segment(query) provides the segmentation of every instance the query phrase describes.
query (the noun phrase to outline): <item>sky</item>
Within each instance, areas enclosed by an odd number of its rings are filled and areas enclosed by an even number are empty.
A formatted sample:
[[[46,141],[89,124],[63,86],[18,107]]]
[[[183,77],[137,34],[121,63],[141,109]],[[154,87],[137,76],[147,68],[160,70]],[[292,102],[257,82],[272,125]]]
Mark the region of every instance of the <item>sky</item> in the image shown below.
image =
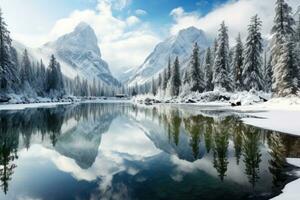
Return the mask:
[[[0,6],[11,33],[12,38],[30,47],[38,47],[49,41],[55,40],[60,36],[72,31],[76,25],[82,21],[89,23],[94,29],[97,35],[103,59],[108,62],[113,73],[117,75],[127,70],[127,69],[141,65],[145,59],[158,43],[162,41],[166,38],[176,34],[180,30],[190,26],[194,26],[205,31],[208,37],[212,39],[217,36],[217,31],[220,24],[224,19],[229,28],[230,43],[234,45],[234,39],[240,31],[243,37],[246,37],[247,31],[247,25],[251,16],[258,14],[263,21],[263,27],[262,32],[264,37],[268,37],[270,32],[274,15],[274,4],[275,0],[50,0],[0,0]],[[294,10],[300,5],[299,0],[287,0]]]

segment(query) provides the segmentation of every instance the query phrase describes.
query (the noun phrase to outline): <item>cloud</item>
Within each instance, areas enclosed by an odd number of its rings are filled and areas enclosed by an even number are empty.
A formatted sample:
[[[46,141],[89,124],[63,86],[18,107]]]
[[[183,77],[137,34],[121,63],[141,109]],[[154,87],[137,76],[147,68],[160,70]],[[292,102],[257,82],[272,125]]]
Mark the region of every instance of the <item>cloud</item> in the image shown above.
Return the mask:
[[[135,14],[138,16],[143,16],[148,14],[147,11],[141,9],[137,9],[136,11],[135,9]]]
[[[160,38],[152,32],[148,24],[144,22],[137,16],[133,15],[123,18],[115,17],[113,13],[113,9],[120,9],[125,7],[131,2],[127,0],[99,0],[96,10],[85,10],[79,11],[77,10],[71,13],[69,17],[58,20],[54,26],[48,38],[53,40],[60,36],[69,32],[73,31],[77,24],[83,21],[91,25],[97,35],[103,58],[105,60],[109,63],[111,70],[116,76],[129,67],[136,67],[142,63],[147,55],[150,53],[153,48],[160,40]]]
[[[105,2],[112,5],[112,8],[117,10],[121,10],[125,8],[130,5],[131,1],[132,0],[98,0],[99,3],[104,2]]]
[[[131,16],[127,18],[126,21],[128,25],[128,26],[132,26],[137,24],[141,22],[139,18],[135,16]]]
[[[203,30],[212,38],[216,37],[218,32],[219,25],[224,19],[226,24],[229,28],[229,34],[231,43],[240,31],[244,38],[247,34],[247,27],[251,17],[257,14],[261,18],[263,22],[262,33],[264,37],[268,37],[272,26],[274,14],[275,2],[274,0],[240,0],[238,1],[231,1],[228,3],[220,5],[212,11],[206,15],[202,17],[199,13],[193,12],[186,12],[183,8],[179,7],[172,10],[170,14],[173,18],[174,22],[170,29],[170,34],[176,34],[180,29],[186,28],[190,26],[194,26],[199,28]],[[293,8],[295,10],[299,4],[299,0],[289,0],[288,2]]]

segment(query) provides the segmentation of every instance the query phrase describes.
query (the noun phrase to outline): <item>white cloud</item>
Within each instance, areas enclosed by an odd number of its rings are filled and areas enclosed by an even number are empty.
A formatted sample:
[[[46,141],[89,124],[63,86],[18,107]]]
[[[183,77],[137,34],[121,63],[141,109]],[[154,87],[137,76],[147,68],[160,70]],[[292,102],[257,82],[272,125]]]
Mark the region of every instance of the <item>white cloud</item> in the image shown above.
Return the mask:
[[[217,36],[219,25],[224,19],[226,24],[229,28],[229,34],[231,41],[236,37],[239,32],[241,32],[242,36],[245,37],[247,33],[247,27],[251,17],[258,13],[263,22],[262,32],[265,37],[269,35],[271,27],[273,22],[275,2],[274,0],[240,0],[238,1],[230,1],[229,3],[221,5],[205,16],[201,16],[195,12],[186,12],[180,7],[172,10],[170,14],[173,18],[174,22],[170,29],[170,34],[176,34],[180,29],[186,28],[190,26],[194,26],[199,28],[205,31],[209,36],[213,38]],[[295,10],[299,4],[299,0],[289,0],[288,2],[293,8]]]
[[[146,23],[142,21],[136,16],[133,15],[123,19],[115,17],[112,12],[118,1],[119,3],[118,9],[127,5],[131,1],[125,0],[116,0],[112,1],[106,0],[100,0],[96,10],[91,10],[75,11],[68,17],[57,21],[52,30],[48,38],[52,40],[64,34],[72,31],[79,22],[83,21],[91,25],[95,31],[97,35],[102,53],[103,59],[109,63],[111,70],[116,76],[129,67],[136,67],[142,63],[147,55],[148,55],[156,44],[160,41],[159,37],[154,34]]]
[[[136,11],[135,9],[135,14],[138,16],[142,16],[147,15],[147,11],[146,11],[142,9],[137,9]]]
[[[134,16],[131,16],[127,18],[126,21],[128,25],[128,26],[132,26],[137,24],[140,23],[140,19],[138,17]]]
[[[117,10],[121,10],[128,6],[130,5],[128,4],[130,4],[132,0],[98,0],[99,3],[104,2],[105,2],[112,5],[112,8]]]

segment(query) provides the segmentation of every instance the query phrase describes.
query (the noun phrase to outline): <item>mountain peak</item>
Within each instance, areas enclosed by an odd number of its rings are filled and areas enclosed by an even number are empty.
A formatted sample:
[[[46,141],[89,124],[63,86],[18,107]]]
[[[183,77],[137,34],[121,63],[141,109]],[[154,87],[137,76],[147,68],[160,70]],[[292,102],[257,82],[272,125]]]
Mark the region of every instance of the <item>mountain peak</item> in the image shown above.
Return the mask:
[[[98,56],[101,57],[101,53],[98,44],[98,40],[96,34],[93,29],[90,25],[84,22],[80,22],[74,29],[73,32],[64,35],[57,39],[58,40],[50,44],[52,47],[53,45],[57,47],[57,49],[61,49],[63,50],[67,49],[71,50],[71,49],[83,52],[92,52]]]
[[[75,27],[74,31],[76,32],[80,32],[85,30],[89,30],[93,31],[92,27],[87,23],[85,22],[81,22]]]
[[[177,57],[179,58],[182,69],[186,68],[189,62],[189,59],[193,51],[193,47],[196,42],[200,49],[201,59],[204,55],[204,49],[210,46],[210,42],[205,33],[201,30],[195,27],[191,26],[178,32],[178,34],[167,39],[160,43],[155,47],[153,51],[147,58],[142,65],[138,67],[135,71],[133,71],[134,75],[131,75],[129,80],[127,81],[130,86],[134,86],[136,83],[143,84],[149,82],[153,76],[157,77],[160,72],[168,65],[168,60],[170,57],[173,61]]]
[[[192,26],[185,29],[180,30],[176,37],[178,39],[182,39],[190,41],[196,41],[200,39],[202,41],[201,44],[203,44],[205,46],[209,45],[205,34],[204,31],[201,30],[193,26]]]
[[[60,37],[56,41],[45,44],[45,49],[47,49],[47,52],[51,52],[55,54],[58,59],[67,66],[68,70],[65,70],[67,73],[72,72],[83,77],[88,80],[99,79],[108,85],[119,85],[119,82],[112,76],[107,63],[101,58],[101,54],[100,49],[98,45],[98,40],[95,32],[91,26],[85,22],[81,22],[75,27],[73,31]]]
[[[187,33],[196,32],[200,32],[202,31],[197,28],[193,26],[190,26],[190,27],[183,29],[179,31],[179,35]]]

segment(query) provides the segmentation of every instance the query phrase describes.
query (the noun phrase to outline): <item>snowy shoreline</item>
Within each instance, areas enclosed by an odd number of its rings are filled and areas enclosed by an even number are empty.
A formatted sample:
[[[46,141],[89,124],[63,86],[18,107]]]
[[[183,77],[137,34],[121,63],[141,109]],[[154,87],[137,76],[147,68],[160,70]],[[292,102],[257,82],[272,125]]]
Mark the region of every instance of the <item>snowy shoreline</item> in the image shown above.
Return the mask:
[[[38,108],[42,107],[49,108],[54,107],[60,105],[80,104],[83,103],[129,103],[132,101],[125,99],[117,99],[113,98],[111,99],[98,99],[90,100],[72,101],[53,102],[48,102],[32,103],[28,103],[10,104],[0,104],[0,111],[9,110],[23,110],[29,108]]]

